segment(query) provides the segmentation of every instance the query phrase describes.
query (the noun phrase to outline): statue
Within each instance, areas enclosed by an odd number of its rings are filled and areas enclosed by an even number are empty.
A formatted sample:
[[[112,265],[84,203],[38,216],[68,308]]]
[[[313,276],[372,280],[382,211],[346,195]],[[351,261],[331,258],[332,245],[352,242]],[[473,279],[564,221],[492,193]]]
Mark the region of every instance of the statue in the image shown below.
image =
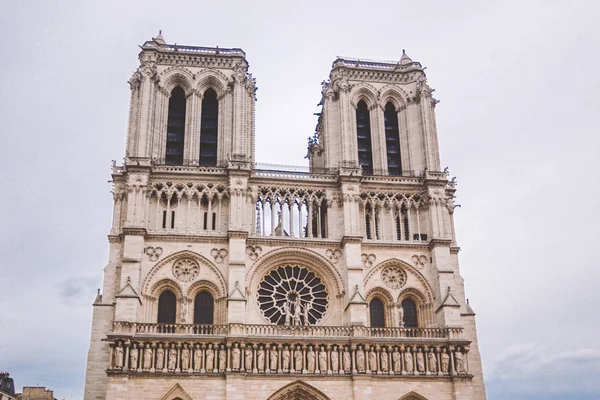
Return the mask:
[[[227,366],[226,359],[227,361],[227,352],[223,345],[220,349],[219,352],[219,370],[225,370]]]
[[[136,344],[134,342],[133,347],[130,351],[130,369],[135,370],[137,369],[138,365],[138,357],[139,351]]]
[[[181,371],[189,369],[190,353],[188,348],[185,344],[181,351]]]
[[[289,301],[285,301],[283,305],[284,309],[285,319],[285,325],[290,325],[291,320],[292,316],[291,311],[291,306]]]
[[[401,373],[401,355],[399,351],[395,347],[393,354],[392,353],[393,364],[393,368],[395,373]]]
[[[398,308],[399,324],[400,328],[404,328],[405,324],[404,323],[404,310],[401,304]]]
[[[245,351],[245,367],[247,371],[250,371],[252,368],[252,360],[253,358],[252,349],[250,346],[246,346]]]
[[[237,370],[241,369],[240,368],[241,351],[238,347],[237,343],[235,343],[232,352],[232,369]]]
[[[466,373],[465,362],[463,354],[460,350],[456,350],[454,355],[456,367],[456,371],[459,375],[460,374]]]
[[[263,371],[265,368],[264,362],[265,356],[265,352],[262,346],[262,344],[259,348],[257,355],[257,367],[259,371]]]
[[[294,353],[295,364],[295,368],[297,371],[301,371],[304,369],[303,360],[303,356],[302,352],[299,347],[296,347],[296,349]]]
[[[373,347],[371,347],[371,349],[369,353],[369,366],[370,370],[374,373],[377,372],[378,368],[377,367],[377,355]]]
[[[323,346],[320,347],[319,356],[319,367],[320,371],[324,372],[328,370],[327,365],[327,354]]]
[[[120,343],[115,347],[114,358],[114,365],[116,369],[122,369],[123,367],[123,348]]]
[[[277,371],[278,357],[278,352],[276,348],[276,345],[273,345],[270,351],[270,369],[273,371]]]
[[[441,354],[441,371],[445,374],[449,373],[449,357],[448,353],[444,350]]]
[[[214,368],[214,350],[212,349],[212,345],[209,345],[209,347],[206,351],[206,370],[209,371],[213,370]]]
[[[380,360],[381,370],[384,372],[388,372],[388,364],[389,360],[388,358],[388,354],[385,348],[383,348],[381,354],[381,362]]]
[[[304,321],[304,326],[308,326],[310,325],[309,320],[309,313],[310,307],[311,307],[309,303],[305,303],[305,304],[302,309],[302,313]]]
[[[297,297],[295,302],[294,305],[293,324],[296,326],[300,326],[302,325],[301,318],[301,304],[300,299],[301,298]]]
[[[282,351],[282,369],[285,371],[289,370],[290,366],[290,354],[289,350],[287,346],[285,346]]]
[[[174,344],[171,344],[171,348],[169,349],[168,358],[168,369],[171,370],[175,370],[176,366],[177,358],[177,351]]]
[[[350,372],[351,370],[351,356],[349,351],[347,347],[344,347],[343,354],[343,368],[345,372]]]
[[[202,356],[201,350],[199,347],[199,345],[196,345],[196,347],[194,351],[194,359],[193,357],[194,369],[195,371],[199,371],[201,368],[201,354]]]
[[[405,367],[404,370],[409,373],[412,373],[414,369],[413,362],[413,357],[410,351],[410,348],[407,348],[407,350],[404,354]]]
[[[312,348],[312,346],[309,346],[309,350],[307,352],[307,363],[308,367],[307,367],[309,372],[314,372],[315,370],[315,353]]]
[[[152,350],[149,343],[146,343],[144,350],[143,369],[147,370],[151,369],[152,365]]]
[[[331,353],[331,369],[334,371],[338,371],[339,369],[339,356],[336,348],[334,347],[332,352]]]
[[[436,373],[437,371],[437,359],[433,350],[430,350],[429,354],[428,352],[428,357],[429,371],[433,373]]]
[[[161,343],[159,346],[156,351],[156,363],[155,368],[158,370],[162,370],[164,366],[164,350]]]
[[[422,353],[420,347],[416,355],[417,367],[417,371],[421,373],[425,372],[425,361],[423,353]]]
[[[356,358],[357,368],[359,372],[364,372],[365,370],[365,356],[364,352],[361,347],[359,347],[356,352]]]

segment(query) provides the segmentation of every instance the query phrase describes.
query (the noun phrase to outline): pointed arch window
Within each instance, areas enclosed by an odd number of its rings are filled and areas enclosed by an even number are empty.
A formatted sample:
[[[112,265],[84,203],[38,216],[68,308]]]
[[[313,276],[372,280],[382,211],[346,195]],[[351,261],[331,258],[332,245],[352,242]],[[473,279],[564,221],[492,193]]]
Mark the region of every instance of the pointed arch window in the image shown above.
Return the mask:
[[[403,320],[405,328],[418,328],[417,308],[415,302],[411,299],[405,299],[401,302],[401,306],[403,309]]]
[[[158,303],[158,314],[157,321],[158,323],[173,324],[176,322],[176,297],[174,293],[170,290],[166,290],[159,296]]]
[[[386,141],[386,145],[388,169],[388,174],[391,175],[398,176],[402,175],[402,171],[399,134],[398,117],[395,107],[392,102],[388,102],[385,107],[384,116],[384,120]]]
[[[369,302],[370,325],[372,327],[385,327],[385,316],[384,305],[382,301],[378,298],[374,298]]]
[[[205,91],[202,102],[201,121],[200,146],[200,166],[217,166],[218,128],[218,104],[217,95],[214,90],[209,88]]]
[[[357,136],[358,156],[359,165],[361,166],[365,175],[373,175],[372,146],[371,141],[370,114],[366,102],[362,100],[358,102],[356,113]]]
[[[214,324],[214,298],[209,292],[205,291],[200,291],[196,296],[194,302],[194,324]]]
[[[169,101],[169,105],[167,125],[167,140],[166,147],[165,164],[172,165],[183,165],[185,130],[186,100],[185,94],[182,88],[178,86],[173,89]]]

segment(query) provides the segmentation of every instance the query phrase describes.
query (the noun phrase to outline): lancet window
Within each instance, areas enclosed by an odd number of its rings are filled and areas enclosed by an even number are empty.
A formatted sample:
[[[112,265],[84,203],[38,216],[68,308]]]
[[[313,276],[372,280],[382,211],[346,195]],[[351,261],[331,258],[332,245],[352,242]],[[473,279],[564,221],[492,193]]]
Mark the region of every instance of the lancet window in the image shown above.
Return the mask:
[[[194,324],[214,324],[214,298],[209,292],[205,291],[200,291],[196,296],[194,300]]]
[[[389,101],[385,106],[384,117],[385,133],[388,170],[388,174],[398,176],[402,175],[402,170],[400,146],[398,116],[394,105]]]
[[[372,145],[371,142],[370,114],[366,101],[362,100],[358,102],[356,113],[357,139],[358,155],[359,164],[362,168],[364,175],[373,175]]]
[[[370,324],[371,327],[385,327],[385,315],[384,304],[380,299],[376,297],[371,300],[369,304]]]
[[[363,207],[363,224],[364,238],[368,240],[377,240],[400,241],[412,242],[417,241],[427,241],[428,236],[426,232],[428,227],[423,201],[419,195],[388,194],[382,193],[363,193],[361,196]]]
[[[183,165],[184,146],[185,136],[186,104],[186,99],[185,94],[182,88],[178,86],[172,90],[169,102],[167,125],[167,138],[166,147],[165,164],[172,165]]]
[[[158,309],[157,322],[159,323],[174,324],[176,321],[176,313],[177,303],[175,294],[171,290],[166,290],[160,294],[158,301]]]
[[[294,189],[260,188],[255,210],[256,234],[264,236],[280,236],[304,238],[327,238],[327,203],[324,192],[316,190]]]
[[[204,94],[202,102],[201,119],[200,148],[200,166],[217,166],[218,130],[218,101],[216,92],[212,89],[207,89]]]
[[[401,306],[403,310],[403,328],[414,328],[418,327],[417,308],[416,303],[411,299],[407,298],[401,302]]]

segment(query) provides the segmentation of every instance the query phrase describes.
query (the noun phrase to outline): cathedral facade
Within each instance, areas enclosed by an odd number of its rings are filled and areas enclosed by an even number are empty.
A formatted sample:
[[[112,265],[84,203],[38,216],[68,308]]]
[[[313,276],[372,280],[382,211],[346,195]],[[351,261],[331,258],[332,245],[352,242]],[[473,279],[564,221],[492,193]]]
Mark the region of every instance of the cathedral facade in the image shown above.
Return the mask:
[[[453,222],[455,183],[440,166],[432,90],[427,84],[423,67],[404,54],[399,62],[378,62],[339,58],[334,61],[329,79],[323,82],[318,126],[307,147],[309,163],[307,171],[259,168],[254,156],[254,110],[256,86],[243,50],[166,44],[161,35],[141,45],[140,66],[130,79],[131,97],[126,153],[123,165],[112,166],[114,209],[103,289],[94,302],[91,342],[88,356],[84,399],[89,400],[311,399],[404,400],[486,399],[474,315],[465,299]]]

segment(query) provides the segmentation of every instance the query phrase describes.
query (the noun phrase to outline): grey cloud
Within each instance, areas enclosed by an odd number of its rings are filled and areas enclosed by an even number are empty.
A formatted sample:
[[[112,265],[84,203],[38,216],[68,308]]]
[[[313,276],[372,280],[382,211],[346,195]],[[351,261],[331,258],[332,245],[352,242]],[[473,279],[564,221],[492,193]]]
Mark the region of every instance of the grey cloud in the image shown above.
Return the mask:
[[[91,303],[93,300],[93,296],[99,284],[97,277],[71,277],[60,282],[56,285],[59,291],[59,294],[62,302],[68,304],[84,302]]]

